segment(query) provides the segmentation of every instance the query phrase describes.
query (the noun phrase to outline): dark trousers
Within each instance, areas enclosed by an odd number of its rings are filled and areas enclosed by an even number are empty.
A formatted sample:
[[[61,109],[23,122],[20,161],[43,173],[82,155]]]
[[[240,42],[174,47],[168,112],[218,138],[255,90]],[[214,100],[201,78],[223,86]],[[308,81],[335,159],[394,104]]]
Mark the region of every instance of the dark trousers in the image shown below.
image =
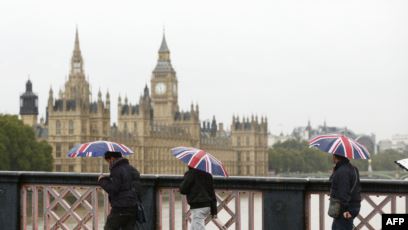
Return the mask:
[[[358,215],[360,208],[358,207],[355,208],[350,208],[351,215],[353,216],[353,217],[349,219],[345,219],[343,215],[343,212],[340,216],[340,217],[333,219],[332,228],[332,230],[353,230],[353,222],[354,218]]]
[[[105,230],[136,230],[136,215],[134,214],[125,213],[117,212],[112,212],[108,215],[107,220],[104,229]]]
[[[355,218],[348,219],[344,219],[344,218],[342,215],[341,217],[334,219],[332,225],[332,230],[352,230],[353,228],[353,219]]]

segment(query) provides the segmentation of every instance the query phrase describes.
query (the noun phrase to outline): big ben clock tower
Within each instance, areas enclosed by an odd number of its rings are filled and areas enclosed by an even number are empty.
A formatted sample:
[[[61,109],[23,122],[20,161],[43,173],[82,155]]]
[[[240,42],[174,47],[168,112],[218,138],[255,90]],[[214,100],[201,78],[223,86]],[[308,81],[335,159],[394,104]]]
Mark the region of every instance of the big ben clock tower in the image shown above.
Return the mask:
[[[171,64],[170,57],[170,52],[168,48],[164,33],[162,41],[158,54],[159,55],[157,64],[155,68],[152,73],[151,83],[152,95],[152,99],[154,114],[154,120],[159,124],[172,124],[174,121],[175,113],[179,110],[178,105],[177,86],[177,82],[176,73],[173,68]]]

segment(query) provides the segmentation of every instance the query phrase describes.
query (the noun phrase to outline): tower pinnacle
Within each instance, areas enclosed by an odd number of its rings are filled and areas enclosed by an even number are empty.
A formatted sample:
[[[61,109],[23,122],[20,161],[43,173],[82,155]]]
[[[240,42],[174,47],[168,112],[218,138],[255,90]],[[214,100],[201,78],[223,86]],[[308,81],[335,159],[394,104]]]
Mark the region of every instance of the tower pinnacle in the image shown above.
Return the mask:
[[[166,40],[164,30],[163,32],[163,36],[161,45],[159,51],[159,53],[168,53],[170,52],[168,48]]]
[[[163,31],[163,35],[162,42],[160,48],[158,52],[159,55],[158,62],[153,72],[153,73],[164,72],[168,72],[175,73],[175,72],[171,64],[170,56],[170,52],[168,48],[164,32]]]
[[[73,53],[71,60],[71,74],[83,73],[83,59],[81,53],[80,47],[79,38],[78,28],[76,28],[75,39],[75,41]]]

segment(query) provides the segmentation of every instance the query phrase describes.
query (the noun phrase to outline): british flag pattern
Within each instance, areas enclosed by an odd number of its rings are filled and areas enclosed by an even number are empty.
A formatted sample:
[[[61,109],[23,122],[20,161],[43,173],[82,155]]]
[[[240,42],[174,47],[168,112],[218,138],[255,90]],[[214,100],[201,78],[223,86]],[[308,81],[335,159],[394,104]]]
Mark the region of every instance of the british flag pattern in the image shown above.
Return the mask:
[[[200,149],[188,147],[177,147],[172,149],[171,150],[172,154],[178,159],[185,163],[190,167],[206,172],[215,176],[223,176],[227,178],[228,174],[226,170],[221,161],[217,159],[212,155]]]
[[[370,155],[367,149],[363,145],[352,139],[344,135],[338,134],[330,134],[326,135],[320,135],[315,137],[309,141],[309,147],[315,147],[324,152],[325,152],[345,157],[351,159],[369,159]]]
[[[103,157],[106,152],[109,151],[114,152],[118,152],[122,153],[123,156],[126,156],[132,154],[133,152],[130,148],[122,144],[114,142],[106,141],[93,141],[95,142],[90,142],[76,145],[68,152],[67,156],[72,158],[83,157]]]

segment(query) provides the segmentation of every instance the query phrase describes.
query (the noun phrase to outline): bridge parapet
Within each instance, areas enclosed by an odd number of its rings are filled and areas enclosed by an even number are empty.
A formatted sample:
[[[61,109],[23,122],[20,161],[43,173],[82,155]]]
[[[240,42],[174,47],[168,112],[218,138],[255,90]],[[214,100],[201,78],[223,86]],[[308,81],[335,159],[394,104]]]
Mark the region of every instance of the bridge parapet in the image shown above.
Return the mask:
[[[96,184],[98,174],[28,172],[0,172],[0,224],[11,229],[53,229],[57,226],[61,229],[101,229],[109,207],[106,194]],[[215,229],[329,229],[330,221],[326,214],[328,202],[327,193],[330,185],[327,179],[289,178],[247,177],[214,178],[217,193],[219,216],[218,221],[207,220],[209,227]],[[145,188],[143,200],[148,221],[145,225],[145,229],[187,229],[190,215],[185,199],[179,194],[177,189],[182,179],[182,176],[159,175],[142,175],[142,182]],[[368,229],[379,229],[381,225],[380,213],[406,213],[408,206],[408,182],[399,180],[361,180],[363,197],[362,212],[355,222],[358,227],[364,227]]]

